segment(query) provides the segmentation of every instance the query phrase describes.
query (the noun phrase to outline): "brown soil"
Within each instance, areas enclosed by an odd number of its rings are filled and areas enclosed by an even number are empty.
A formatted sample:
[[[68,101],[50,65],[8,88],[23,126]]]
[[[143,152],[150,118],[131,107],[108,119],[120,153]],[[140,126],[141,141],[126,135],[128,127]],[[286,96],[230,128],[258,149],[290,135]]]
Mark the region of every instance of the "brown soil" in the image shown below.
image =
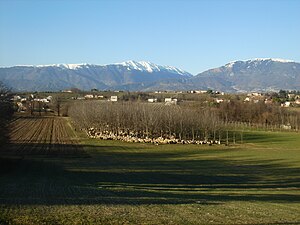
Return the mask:
[[[1,154],[16,155],[20,155],[24,156],[29,155],[38,155],[63,156],[61,155],[69,156],[73,156],[78,157],[86,154],[84,151],[82,146],[80,145],[75,133],[69,124],[67,118],[51,116],[46,117],[46,116],[39,117],[31,116],[20,116],[10,123],[10,144],[0,150]]]

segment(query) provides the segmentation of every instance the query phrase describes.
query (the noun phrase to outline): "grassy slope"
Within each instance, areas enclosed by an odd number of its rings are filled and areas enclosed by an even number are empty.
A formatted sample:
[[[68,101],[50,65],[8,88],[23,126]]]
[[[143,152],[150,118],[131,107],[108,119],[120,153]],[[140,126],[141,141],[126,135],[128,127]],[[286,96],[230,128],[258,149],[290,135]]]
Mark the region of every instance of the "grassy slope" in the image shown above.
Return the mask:
[[[244,135],[245,144],[227,147],[223,146],[164,145],[156,146],[145,144],[134,144],[111,141],[101,141],[88,139],[81,137],[86,150],[91,157],[65,158],[35,158],[31,157],[7,159],[0,159],[0,223],[29,224],[156,224],[229,224],[295,223],[300,222],[300,145],[299,134],[288,133],[252,132]]]

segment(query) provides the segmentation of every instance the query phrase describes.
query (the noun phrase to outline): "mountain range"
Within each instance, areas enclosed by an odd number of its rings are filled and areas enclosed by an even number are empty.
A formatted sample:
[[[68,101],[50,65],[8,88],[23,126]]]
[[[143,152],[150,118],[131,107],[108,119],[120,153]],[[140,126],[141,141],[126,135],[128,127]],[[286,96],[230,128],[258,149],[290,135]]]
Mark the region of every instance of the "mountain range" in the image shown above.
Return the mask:
[[[194,76],[188,72],[172,66],[162,66],[150,62],[140,61],[142,62],[130,61],[106,65],[80,64],[61,64],[32,66],[28,65],[24,65],[0,68],[0,80],[16,91],[57,91],[76,87],[83,90],[97,89],[102,90],[118,90],[141,91],[168,90],[190,90],[209,89],[230,92],[271,91],[277,91],[281,89],[288,90],[300,90],[300,64],[289,60],[266,58],[262,59],[255,59],[231,62],[223,66],[205,71]]]
[[[300,90],[300,64],[290,60],[277,59],[265,58],[261,59],[256,59],[231,62],[223,66],[205,71],[199,74],[191,79],[195,85],[203,85],[212,89],[218,89],[227,92],[239,92],[260,91],[264,92],[269,91],[279,91],[280,89],[287,90]]]

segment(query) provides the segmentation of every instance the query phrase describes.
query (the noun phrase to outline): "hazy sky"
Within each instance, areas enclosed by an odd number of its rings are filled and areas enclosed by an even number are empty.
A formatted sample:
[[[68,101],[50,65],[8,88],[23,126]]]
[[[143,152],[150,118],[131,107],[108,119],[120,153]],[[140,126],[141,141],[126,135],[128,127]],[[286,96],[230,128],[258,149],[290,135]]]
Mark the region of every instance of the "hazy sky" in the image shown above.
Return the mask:
[[[141,60],[150,61],[158,64],[175,66],[196,74],[210,68],[220,66],[237,59],[263,58],[279,58],[290,59],[300,62],[300,0],[206,0],[105,0],[101,1],[85,0],[0,0],[0,66],[6,66],[30,64],[82,63],[107,64],[131,60]]]

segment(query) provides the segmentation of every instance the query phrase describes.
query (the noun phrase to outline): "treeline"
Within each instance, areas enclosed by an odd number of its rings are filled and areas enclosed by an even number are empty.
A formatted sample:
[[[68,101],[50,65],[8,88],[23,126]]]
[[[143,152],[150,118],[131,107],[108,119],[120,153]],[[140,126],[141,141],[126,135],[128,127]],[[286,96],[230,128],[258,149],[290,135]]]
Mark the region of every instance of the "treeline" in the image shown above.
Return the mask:
[[[12,117],[14,111],[12,101],[11,103],[10,99],[12,96],[12,95],[9,88],[7,88],[0,80],[0,146],[6,143],[8,140],[9,131],[8,124]]]
[[[176,105],[152,104],[136,102],[113,102],[85,101],[75,103],[69,110],[69,114],[79,127],[87,129],[93,127],[99,132],[103,132],[118,135],[129,135],[141,138],[155,138],[159,137],[183,140],[215,140],[219,139],[223,128],[223,123],[219,118],[217,111],[212,108],[181,107],[180,105]]]
[[[290,109],[282,107],[272,104],[265,104],[264,102],[252,103],[247,103],[240,101],[234,101],[221,103],[218,108],[219,115],[220,119],[226,123],[239,122],[246,123],[250,125],[258,125],[272,127],[289,126],[291,129],[298,130],[300,126],[300,112],[295,110],[293,111]]]
[[[237,123],[248,126],[265,127],[272,129],[271,127],[298,130],[300,125],[300,113],[279,106],[266,104],[262,102],[256,103],[247,103],[236,100],[232,100],[229,102],[224,102],[215,107],[198,104],[165,105],[162,103],[156,103],[152,104],[140,102],[115,102],[93,101],[84,101],[76,102],[69,108],[69,114],[78,126],[90,132],[91,136],[98,137],[108,136],[117,139],[121,136],[141,138],[155,138],[160,137],[165,139],[188,140],[199,140],[203,141],[214,140],[212,141],[228,140],[228,131],[234,135],[240,128],[231,125]]]

